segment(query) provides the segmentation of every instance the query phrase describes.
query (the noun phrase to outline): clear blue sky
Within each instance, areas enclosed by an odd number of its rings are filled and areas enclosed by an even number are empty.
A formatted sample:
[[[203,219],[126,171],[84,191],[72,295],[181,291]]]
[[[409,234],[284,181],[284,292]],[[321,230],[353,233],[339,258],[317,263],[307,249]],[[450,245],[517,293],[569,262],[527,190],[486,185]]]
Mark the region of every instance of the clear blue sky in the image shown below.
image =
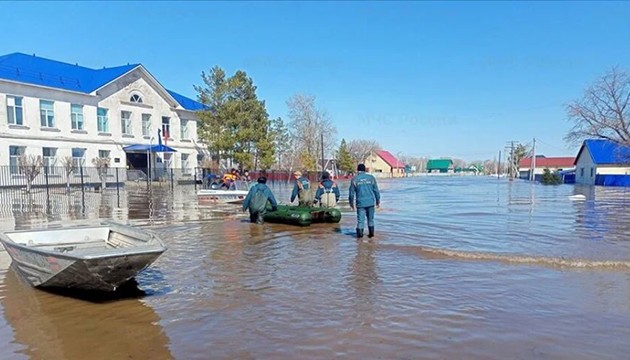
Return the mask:
[[[580,96],[586,86],[616,64],[627,69],[630,58],[630,3],[616,2],[312,2],[226,3],[212,2],[4,3],[0,12],[0,22],[4,31],[0,53],[22,52],[91,67],[110,66],[140,62],[168,88],[194,98],[193,84],[200,84],[200,72],[218,64],[230,73],[243,68],[254,80],[271,116],[287,118],[286,99],[296,92],[316,94],[320,106],[327,110],[338,131],[337,139],[374,138],[394,154],[459,157],[467,160],[491,159],[511,140],[526,142],[537,136],[539,152],[549,156],[575,155],[576,149],[561,140],[569,128],[563,105]]]

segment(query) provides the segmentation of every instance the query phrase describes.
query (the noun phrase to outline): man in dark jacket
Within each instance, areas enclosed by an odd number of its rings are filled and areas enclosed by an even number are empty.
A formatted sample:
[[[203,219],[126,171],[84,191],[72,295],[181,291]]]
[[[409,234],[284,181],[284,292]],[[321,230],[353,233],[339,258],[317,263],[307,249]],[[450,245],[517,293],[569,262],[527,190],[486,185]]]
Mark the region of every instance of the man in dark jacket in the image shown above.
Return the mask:
[[[293,189],[290,200],[292,203],[297,197],[299,206],[312,206],[313,202],[313,195],[311,191],[310,184],[307,174],[303,175],[301,171],[295,171],[294,173],[295,181]]]
[[[267,203],[271,203],[272,211],[276,211],[277,207],[277,202],[272,192],[266,184],[267,179],[263,176],[258,178],[257,184],[250,189],[243,203],[243,211],[249,209],[250,217],[250,222],[259,224],[263,224],[264,220],[263,219],[267,209]]]
[[[330,179],[330,175],[328,172],[324,172],[322,176],[322,180],[319,185],[315,197],[315,199],[320,206],[321,207],[327,207],[325,208],[335,207],[339,200],[340,194],[339,188],[335,182]]]
[[[366,168],[364,164],[359,164],[357,168],[358,174],[350,181],[349,196],[349,203],[352,210],[356,207],[357,215],[357,226],[356,230],[357,238],[362,238],[364,233],[365,217],[367,216],[368,227],[369,231],[368,237],[374,237],[374,217],[375,207],[380,208],[380,194],[376,180],[372,175],[366,173]]]

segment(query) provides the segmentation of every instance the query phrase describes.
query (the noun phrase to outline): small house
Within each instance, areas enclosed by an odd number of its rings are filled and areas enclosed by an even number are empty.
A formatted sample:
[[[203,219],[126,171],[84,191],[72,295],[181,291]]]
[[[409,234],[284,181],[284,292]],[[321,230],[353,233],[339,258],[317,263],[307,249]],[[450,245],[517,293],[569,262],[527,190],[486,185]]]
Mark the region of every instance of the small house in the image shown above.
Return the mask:
[[[549,169],[553,173],[572,169],[574,167],[575,157],[547,157],[540,155],[532,159],[532,157],[527,157],[520,160],[519,165],[519,178],[524,179],[531,179],[532,164],[534,167],[534,174],[535,180],[540,181],[545,169]]]
[[[630,147],[625,146],[608,140],[598,139],[592,139],[584,141],[575,160],[576,173],[575,174],[575,183],[587,185],[620,186],[630,186]]]
[[[367,171],[378,177],[401,177],[405,176],[405,164],[399,160],[392,154],[388,151],[384,150],[374,151],[366,160],[365,163]]]
[[[454,165],[452,159],[430,159],[427,163],[426,169],[427,173],[454,173]]]

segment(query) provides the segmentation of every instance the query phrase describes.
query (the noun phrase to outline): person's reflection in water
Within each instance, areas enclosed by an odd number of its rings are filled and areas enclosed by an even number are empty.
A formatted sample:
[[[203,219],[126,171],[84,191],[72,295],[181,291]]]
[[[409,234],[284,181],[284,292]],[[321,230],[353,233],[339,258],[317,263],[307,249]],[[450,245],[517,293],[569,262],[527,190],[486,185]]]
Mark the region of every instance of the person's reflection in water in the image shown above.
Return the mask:
[[[373,312],[373,308],[376,301],[375,288],[379,281],[375,256],[376,245],[372,243],[357,242],[357,254],[350,266],[350,283],[355,293],[355,304],[357,313],[357,318],[361,319],[362,325],[370,324],[374,316]]]

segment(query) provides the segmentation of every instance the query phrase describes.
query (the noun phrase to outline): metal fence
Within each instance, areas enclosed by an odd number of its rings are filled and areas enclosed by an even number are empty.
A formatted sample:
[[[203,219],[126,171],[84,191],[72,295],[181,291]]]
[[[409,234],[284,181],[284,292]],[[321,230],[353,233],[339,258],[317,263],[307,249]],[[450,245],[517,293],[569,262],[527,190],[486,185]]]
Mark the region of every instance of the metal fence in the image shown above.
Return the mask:
[[[118,167],[99,168],[95,167],[79,167],[69,173],[64,167],[41,166],[29,179],[28,169],[14,166],[0,166],[0,188],[25,190],[29,189],[76,188],[99,190],[104,183],[106,188],[111,188],[134,184],[145,184],[149,187],[153,184],[167,185],[173,187],[179,185],[193,185],[197,187],[207,187],[213,179],[218,179],[231,170],[192,168],[187,169],[175,168],[141,168],[129,169]],[[260,171],[248,172],[249,181],[256,181],[260,176],[264,176],[271,182],[289,182],[293,180],[292,172],[285,170],[274,170]],[[306,176],[312,181],[318,181],[321,176],[321,172],[307,172]]]

